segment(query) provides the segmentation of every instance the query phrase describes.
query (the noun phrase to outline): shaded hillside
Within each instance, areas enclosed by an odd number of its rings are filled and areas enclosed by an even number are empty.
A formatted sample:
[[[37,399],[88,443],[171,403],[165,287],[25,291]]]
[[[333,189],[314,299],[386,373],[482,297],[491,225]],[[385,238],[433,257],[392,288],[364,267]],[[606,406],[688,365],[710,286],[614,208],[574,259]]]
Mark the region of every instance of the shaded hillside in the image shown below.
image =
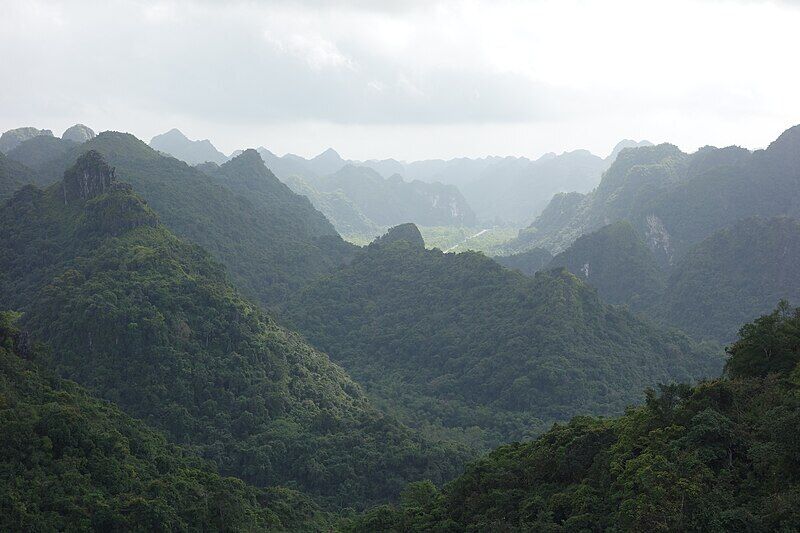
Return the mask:
[[[569,203],[569,209],[548,209],[509,246],[513,250],[523,250],[530,247],[543,247],[554,252],[562,251],[579,237],[617,220],[628,220],[643,236],[662,264],[671,264],[678,260],[688,249],[713,233],[743,218],[754,216],[800,215],[800,125],[786,131],[766,149],[751,153],[741,148],[731,147],[721,149],[706,147],[691,155],[682,152],[672,145],[667,145],[623,150],[604,176],[599,186],[577,203]]]
[[[327,530],[327,519],[311,501],[294,491],[279,488],[263,490],[248,486],[238,479],[220,477],[208,463],[194,456],[187,450],[167,443],[162,435],[124,414],[114,405],[95,399],[73,382],[57,379],[28,361],[38,357],[28,338],[13,327],[13,314],[0,312],[0,428],[0,528],[4,531],[128,530],[174,531],[185,530]]]
[[[40,175],[40,171],[47,168],[47,165],[53,161],[63,157],[71,150],[75,148],[77,144],[73,141],[45,135],[39,135],[18,144],[15,148],[8,152],[8,157],[19,162],[36,171],[37,185],[47,185],[49,182],[45,176]]]
[[[534,248],[527,251],[506,256],[500,256],[492,257],[495,261],[504,266],[530,276],[541,270],[545,269],[553,257],[548,250],[540,248]]]
[[[395,497],[404,482],[430,477],[440,482],[454,476],[465,455],[456,448],[431,445],[404,426],[378,412],[343,371],[242,298],[229,285],[222,267],[200,248],[178,239],[159,223],[156,214],[125,184],[114,180],[114,172],[96,152],[88,152],[65,174],[64,180],[43,191],[30,186],[21,190],[0,211],[0,241],[7,253],[0,256],[0,301],[24,314],[21,325],[53,348],[42,363],[165,432],[172,441],[184,444],[215,463],[223,474],[234,475],[260,487],[284,484],[299,487],[331,505],[358,506]]]
[[[224,163],[228,158],[226,155],[220,152],[213,146],[209,140],[197,140],[193,141],[189,139],[181,132],[177,129],[173,129],[165,133],[156,136],[152,138],[149,144],[152,148],[159,151],[172,156],[191,165],[207,162],[213,162],[219,164]]]
[[[675,266],[670,275],[661,301],[651,309],[652,314],[700,338],[714,338],[727,343],[734,339],[739,324],[748,318],[767,312],[779,300],[800,301],[800,222],[786,218],[750,218],[716,233],[693,248]]]
[[[34,182],[35,178],[35,174],[32,170],[0,153],[0,205],[17,190],[26,184]]]
[[[343,241],[322,215],[313,208],[307,199],[293,193],[249,155],[238,163],[233,159],[218,176],[210,176],[173,158],[161,155],[130,134],[105,132],[78,147],[49,167],[46,175],[53,181],[84,152],[90,149],[100,152],[116,169],[118,180],[130,183],[172,232],[204,247],[226,266],[236,285],[249,295],[267,306],[276,306],[310,279],[330,271],[349,259],[353,247]]]
[[[505,445],[470,465],[464,474],[439,492],[430,484],[416,484],[406,488],[402,506],[374,508],[350,526],[349,531],[794,531],[800,527],[797,499],[800,492],[800,456],[797,452],[800,394],[796,378],[800,356],[800,311],[785,307],[744,327],[738,341],[730,348],[729,377],[692,386],[684,385],[661,386],[659,392],[647,390],[645,406],[630,409],[619,419],[574,418],[568,425],[557,425],[533,442]]]
[[[565,251],[555,256],[549,264],[548,268],[564,267],[584,281],[597,289],[599,294],[604,301],[615,304],[628,304],[634,309],[649,307],[660,295],[664,282],[664,275],[651,252],[629,222],[623,221],[605,227],[595,232],[580,237]]]
[[[312,284],[288,304],[287,319],[366,387],[371,396],[415,426],[424,427],[430,434],[455,435],[473,444],[484,445],[536,435],[552,423],[582,412],[612,414],[638,399],[638,390],[661,381],[692,380],[717,373],[721,362],[709,347],[697,347],[681,334],[664,331],[638,320],[624,310],[603,304],[594,291],[564,270],[537,274],[533,279],[506,269],[479,253],[445,254],[437,250],[425,250],[421,244],[399,239],[394,242],[373,244],[358,254],[350,265]]]
[[[21,127],[5,131],[0,137],[0,153],[6,154],[21,143],[36,136],[48,136],[52,138],[53,134],[51,130],[41,129],[42,130],[32,127]]]

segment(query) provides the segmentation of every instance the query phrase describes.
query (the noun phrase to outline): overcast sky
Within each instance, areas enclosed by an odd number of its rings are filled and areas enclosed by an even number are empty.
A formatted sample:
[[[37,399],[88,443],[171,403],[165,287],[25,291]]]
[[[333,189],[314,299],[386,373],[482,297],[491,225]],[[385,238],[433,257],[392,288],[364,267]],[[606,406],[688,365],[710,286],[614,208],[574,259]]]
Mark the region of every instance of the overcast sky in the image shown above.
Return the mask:
[[[798,67],[800,3],[735,0],[654,2],[566,0],[534,2],[477,1],[341,2],[308,1],[215,2],[210,0],[58,2],[29,0],[2,0],[0,7],[0,54],[3,76],[0,92],[0,129],[30,125],[60,132],[79,121],[97,130],[127,130],[145,140],[176,126],[193,139],[208,138],[226,154],[237,148],[262,145],[279,154],[292,152],[308,156],[332,146],[347,158],[420,158],[497,155],[538,155],[584,147],[605,156],[620,138],[670,141],[689,151],[705,144],[763,147],[789,126],[800,123],[800,71]]]

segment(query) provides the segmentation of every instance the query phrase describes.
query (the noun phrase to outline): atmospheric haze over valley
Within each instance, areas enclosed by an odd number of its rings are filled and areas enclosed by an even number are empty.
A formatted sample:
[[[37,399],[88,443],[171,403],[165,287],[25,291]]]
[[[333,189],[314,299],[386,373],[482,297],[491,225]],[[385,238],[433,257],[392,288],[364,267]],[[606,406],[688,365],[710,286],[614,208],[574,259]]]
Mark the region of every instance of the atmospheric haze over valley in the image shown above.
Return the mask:
[[[800,73],[794,66],[800,4],[787,1],[483,1],[382,2],[291,0],[212,2],[201,0],[9,0],[0,19],[0,45],[6,73],[0,109],[0,531],[317,531],[321,532],[492,531],[795,531],[800,529],[800,149]]]

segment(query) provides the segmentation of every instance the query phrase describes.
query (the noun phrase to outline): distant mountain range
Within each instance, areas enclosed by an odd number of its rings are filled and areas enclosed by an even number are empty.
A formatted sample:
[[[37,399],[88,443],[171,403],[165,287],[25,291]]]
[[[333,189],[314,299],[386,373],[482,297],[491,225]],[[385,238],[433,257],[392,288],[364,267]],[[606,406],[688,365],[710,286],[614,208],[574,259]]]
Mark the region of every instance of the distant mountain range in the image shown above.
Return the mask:
[[[598,184],[601,176],[623,148],[651,145],[648,141],[623,140],[605,160],[582,149],[558,155],[549,153],[534,161],[524,157],[459,158],[450,160],[425,160],[406,163],[392,159],[359,161],[346,160],[331,148],[310,159],[293,154],[278,156],[262,146],[258,151],[268,168],[297,192],[308,196],[312,203],[328,217],[342,234],[375,234],[390,226],[409,221],[422,225],[470,226],[479,222],[506,225],[527,225],[536,217],[555,193],[572,191],[587,192]],[[211,162],[221,164],[226,158],[207,141],[191,141],[176,129],[153,138],[150,146],[192,164]],[[371,201],[370,206],[379,210],[381,217],[365,212],[356,192],[362,189],[370,189]],[[398,201],[398,194],[404,198],[405,208],[388,208]],[[371,169],[374,173],[359,171],[347,167],[363,167]],[[340,187],[342,175],[348,177],[348,187]],[[389,181],[385,184],[378,184],[379,177]],[[422,183],[436,185],[431,189]],[[326,179],[335,174],[337,179]],[[443,207],[455,207],[455,211]],[[406,187],[409,182],[416,185]]]

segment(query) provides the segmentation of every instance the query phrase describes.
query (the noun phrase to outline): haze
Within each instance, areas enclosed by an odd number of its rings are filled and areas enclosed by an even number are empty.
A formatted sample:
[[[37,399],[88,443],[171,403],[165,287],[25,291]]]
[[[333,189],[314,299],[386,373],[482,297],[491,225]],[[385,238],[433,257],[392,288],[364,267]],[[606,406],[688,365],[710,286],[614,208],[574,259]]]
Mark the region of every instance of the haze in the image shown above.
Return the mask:
[[[795,2],[621,2],[472,2],[340,3],[334,8],[320,1],[238,2],[185,1],[23,2],[6,3],[0,23],[0,42],[5,72],[14,76],[0,94],[0,131],[26,124],[59,132],[79,121],[98,131],[121,128],[145,139],[176,126],[191,138],[208,139],[227,153],[242,147],[263,145],[277,153],[291,152],[311,156],[333,145],[344,157],[412,159],[465,156],[542,154],[584,147],[605,156],[621,137],[672,142],[689,151],[708,143],[761,148],[800,117],[800,72],[796,67],[796,29],[800,24],[800,9]]]

